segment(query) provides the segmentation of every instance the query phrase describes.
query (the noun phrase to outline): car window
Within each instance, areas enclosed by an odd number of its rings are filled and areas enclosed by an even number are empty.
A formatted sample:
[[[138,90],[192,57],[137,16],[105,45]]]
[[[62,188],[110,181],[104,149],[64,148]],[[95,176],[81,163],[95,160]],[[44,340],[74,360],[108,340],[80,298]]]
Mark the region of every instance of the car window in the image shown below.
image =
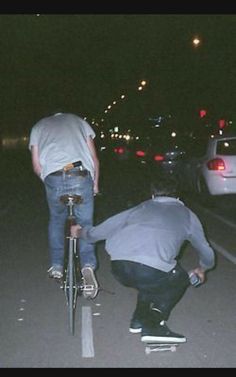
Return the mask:
[[[217,142],[217,146],[216,153],[222,155],[236,155],[236,139],[230,139],[226,140],[221,140]]]

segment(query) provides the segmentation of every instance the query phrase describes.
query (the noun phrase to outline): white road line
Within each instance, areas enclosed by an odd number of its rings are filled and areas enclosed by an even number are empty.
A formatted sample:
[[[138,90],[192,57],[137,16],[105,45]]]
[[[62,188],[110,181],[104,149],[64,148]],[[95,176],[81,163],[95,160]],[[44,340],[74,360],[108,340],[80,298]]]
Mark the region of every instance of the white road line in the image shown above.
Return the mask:
[[[82,306],[82,327],[81,331],[82,351],[82,357],[86,358],[90,358],[94,357],[94,348],[93,339],[92,318],[92,314],[91,307],[89,306]]]
[[[204,211],[205,212],[209,214],[217,219],[218,219],[228,225],[235,229],[236,229],[236,224],[232,222],[217,214],[216,214],[212,211],[205,208],[201,207]]]
[[[209,239],[210,242],[213,248],[218,252],[222,254],[225,258],[229,260],[233,263],[236,264],[236,257],[235,257],[228,251],[221,246],[215,243],[214,241]],[[198,204],[196,205],[204,211],[204,212],[209,214],[213,217],[217,218],[218,219],[224,223],[235,229],[236,229],[236,224],[226,219],[210,210],[205,208]]]
[[[215,243],[213,240],[209,239],[209,241],[213,248],[217,250],[216,251],[222,254],[225,258],[229,260],[233,263],[236,264],[236,257],[235,257],[229,252],[221,246]]]

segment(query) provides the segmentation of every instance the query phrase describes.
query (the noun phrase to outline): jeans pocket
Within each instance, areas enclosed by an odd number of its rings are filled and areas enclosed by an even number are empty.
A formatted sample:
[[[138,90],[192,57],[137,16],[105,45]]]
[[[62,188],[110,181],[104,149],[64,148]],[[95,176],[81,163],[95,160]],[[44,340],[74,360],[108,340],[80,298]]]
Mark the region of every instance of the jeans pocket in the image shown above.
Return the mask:
[[[189,283],[189,279],[188,274],[181,266],[177,264],[168,274],[169,282],[173,283],[178,284],[180,283],[188,285]]]

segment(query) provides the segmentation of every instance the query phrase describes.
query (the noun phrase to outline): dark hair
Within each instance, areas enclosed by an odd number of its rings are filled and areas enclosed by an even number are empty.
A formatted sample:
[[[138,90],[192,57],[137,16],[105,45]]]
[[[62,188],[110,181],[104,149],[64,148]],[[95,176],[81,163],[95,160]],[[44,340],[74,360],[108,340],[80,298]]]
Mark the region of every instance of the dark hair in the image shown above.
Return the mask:
[[[177,182],[175,178],[173,176],[167,175],[163,175],[165,176],[159,176],[151,180],[151,191],[152,195],[157,196],[169,196],[174,197],[178,196]]]

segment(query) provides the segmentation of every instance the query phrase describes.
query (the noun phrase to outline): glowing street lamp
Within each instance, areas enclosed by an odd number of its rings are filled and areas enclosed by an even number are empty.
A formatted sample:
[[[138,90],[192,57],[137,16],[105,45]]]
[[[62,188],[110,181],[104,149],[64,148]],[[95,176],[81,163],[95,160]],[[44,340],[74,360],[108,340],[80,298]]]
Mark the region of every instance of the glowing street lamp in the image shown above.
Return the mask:
[[[192,42],[194,46],[194,47],[198,47],[201,42],[199,38],[197,37],[195,37]]]

